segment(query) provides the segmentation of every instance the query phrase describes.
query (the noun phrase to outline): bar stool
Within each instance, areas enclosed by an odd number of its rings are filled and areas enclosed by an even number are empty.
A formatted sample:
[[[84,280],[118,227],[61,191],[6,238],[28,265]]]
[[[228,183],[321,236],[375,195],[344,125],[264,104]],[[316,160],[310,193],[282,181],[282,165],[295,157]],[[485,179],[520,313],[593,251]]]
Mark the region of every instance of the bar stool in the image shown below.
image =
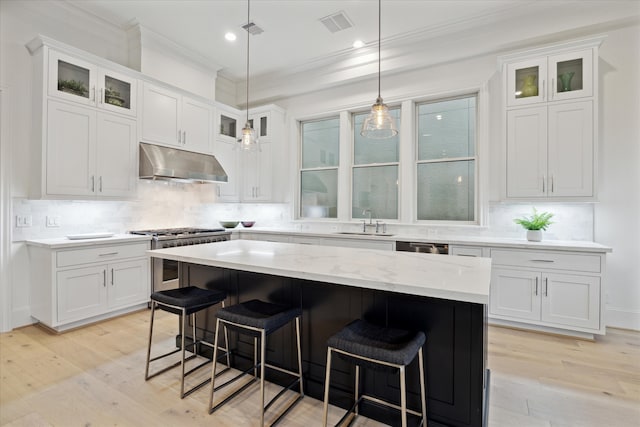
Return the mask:
[[[184,387],[185,377],[212,361],[207,360],[185,373],[185,362],[197,357],[197,345],[202,344],[214,348],[214,352],[218,348],[216,335],[215,345],[196,338],[196,313],[207,308],[219,303],[224,307],[224,301],[227,295],[224,291],[204,289],[193,286],[185,287],[155,292],[151,294],[151,316],[145,375],[145,381],[178,366],[181,365],[181,384],[180,397],[183,398],[210,382],[209,378],[185,392]],[[151,351],[155,308],[180,315],[181,327],[181,347],[158,356],[151,358]],[[150,375],[149,371],[150,363],[178,352],[182,352],[181,360]],[[185,346],[185,333],[188,314],[192,319],[192,343]],[[228,350],[228,337],[225,333],[225,350],[227,358],[227,368],[230,368]],[[192,356],[185,358],[186,347],[191,347]]]
[[[329,338],[328,343],[324,397],[324,409],[323,426],[327,426],[332,351],[356,365],[355,378],[355,403],[340,420],[335,426],[342,424],[352,411],[357,418],[359,405],[362,400],[367,400],[400,410],[402,419],[402,427],[407,427],[407,413],[422,417],[420,425],[427,426],[426,407],[426,393],[425,388],[422,346],[426,339],[424,332],[411,332],[395,329],[376,326],[362,320],[355,320],[346,326],[340,331]],[[360,394],[360,366],[370,368],[381,369],[398,368],[400,375],[400,406],[390,402],[371,396]],[[407,409],[406,400],[406,388],[405,369],[415,358],[417,353],[419,360],[421,399],[421,412]]]
[[[299,383],[299,395],[271,425],[277,424],[304,396],[301,355],[300,330],[301,309],[289,307],[257,300],[252,300],[229,307],[218,310],[215,334],[216,343],[219,335],[220,323],[225,328],[225,334],[228,327],[254,338],[254,357],[253,366],[224,383],[216,387],[215,382],[216,358],[217,348],[214,348],[214,360],[211,381],[211,391],[209,403],[209,414],[213,413],[257,380],[257,368],[260,367],[260,387],[261,403],[260,426],[264,426],[264,416],[269,407],[280,397],[297,383]],[[266,337],[295,319],[296,329],[298,373],[278,366],[271,365],[266,362]],[[265,368],[270,368],[296,377],[289,385],[285,387],[265,405]],[[232,393],[214,406],[214,392],[234,382],[253,370],[254,378]],[[260,361],[257,360],[257,343],[260,339]]]

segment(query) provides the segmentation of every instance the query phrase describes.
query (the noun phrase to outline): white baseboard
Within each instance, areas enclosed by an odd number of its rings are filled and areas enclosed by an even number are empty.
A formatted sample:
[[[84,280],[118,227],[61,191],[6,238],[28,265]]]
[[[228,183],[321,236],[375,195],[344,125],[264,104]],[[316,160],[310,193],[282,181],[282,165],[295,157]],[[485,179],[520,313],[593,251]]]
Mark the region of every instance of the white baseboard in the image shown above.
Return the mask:
[[[20,308],[14,308],[11,316],[12,328],[16,328],[25,326],[30,325],[36,323],[36,320],[31,317],[30,307],[22,307]]]
[[[640,331],[640,310],[632,310],[616,307],[606,306],[605,321],[606,326],[632,330]]]

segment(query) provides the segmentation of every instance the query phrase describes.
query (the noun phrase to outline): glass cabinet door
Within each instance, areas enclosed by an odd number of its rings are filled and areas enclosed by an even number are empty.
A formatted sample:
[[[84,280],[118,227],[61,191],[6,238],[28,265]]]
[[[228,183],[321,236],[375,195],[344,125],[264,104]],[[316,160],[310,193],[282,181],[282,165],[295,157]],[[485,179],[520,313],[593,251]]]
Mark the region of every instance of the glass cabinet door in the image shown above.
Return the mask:
[[[109,70],[99,69],[99,87],[98,102],[100,106],[111,111],[136,116],[136,80],[118,73]]]
[[[250,116],[249,122],[252,128],[256,130],[258,138],[263,142],[270,136],[269,131],[269,113],[264,113],[262,114]]]
[[[550,101],[592,96],[593,92],[593,75],[592,50],[588,49],[582,51],[550,56],[548,60],[551,83]]]
[[[547,74],[546,57],[541,59],[529,60],[507,65],[507,84],[506,93],[508,106],[526,105],[546,101],[547,82],[546,81]]]
[[[71,101],[89,105],[95,105],[96,95],[95,91],[96,85],[96,73],[97,67],[90,63],[53,51],[49,53],[49,72],[48,91],[49,95],[57,97]]]
[[[221,113],[219,116],[219,126],[218,135],[224,139],[226,139],[235,142],[237,135],[237,128],[238,120],[235,116],[229,115],[226,113]]]

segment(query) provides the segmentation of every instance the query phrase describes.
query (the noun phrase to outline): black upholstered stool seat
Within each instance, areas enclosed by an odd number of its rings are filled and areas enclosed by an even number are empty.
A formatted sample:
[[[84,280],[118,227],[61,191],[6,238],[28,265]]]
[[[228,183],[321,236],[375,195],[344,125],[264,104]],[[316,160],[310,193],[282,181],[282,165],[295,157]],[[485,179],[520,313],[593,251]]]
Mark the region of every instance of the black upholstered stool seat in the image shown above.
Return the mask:
[[[214,360],[211,379],[211,390],[208,408],[211,414],[238,395],[253,383],[259,381],[260,387],[260,421],[259,426],[263,427],[265,423],[265,412],[288,390],[297,385],[299,393],[296,399],[288,403],[284,409],[279,408],[280,414],[271,425],[277,424],[304,396],[300,334],[300,322],[302,314],[302,309],[263,301],[254,299],[228,307],[219,309],[217,313],[215,336],[216,342],[222,325],[225,332],[230,328],[242,334],[253,337],[254,345],[254,359],[251,367],[220,385],[216,386],[216,370],[217,348],[214,348]],[[266,359],[267,337],[290,322],[295,322],[297,359],[297,372],[281,366],[270,365]],[[265,405],[265,368],[269,368],[293,376],[293,381],[286,386]],[[253,378],[227,395],[218,403],[214,404],[215,393],[253,371]],[[258,360],[258,351],[261,357]]]
[[[226,299],[227,293],[224,291],[204,289],[192,286],[187,287],[158,291],[151,294],[151,300],[161,303],[160,308],[164,310],[180,313],[183,307],[188,315],[194,313],[213,305],[217,304]],[[168,306],[179,307],[180,309],[172,310]]]
[[[283,326],[297,317],[302,315],[302,310],[299,308],[291,308],[287,306],[266,302],[259,300],[251,300],[246,302],[235,305],[218,310],[217,317],[222,320],[236,324],[264,330],[267,335]],[[255,335],[259,335],[258,331]]]
[[[208,358],[188,371],[185,371],[185,362],[192,359],[199,357],[198,350],[199,346],[204,345],[218,349],[218,339],[212,344],[197,338],[196,313],[217,304],[223,308],[227,293],[219,290],[204,289],[193,286],[158,291],[151,294],[151,314],[145,376],[146,381],[177,366],[181,366],[181,376],[180,397],[183,398],[208,383],[211,379],[206,379],[185,392],[185,377],[211,362]],[[160,309],[180,316],[180,332],[181,342],[180,347],[151,358],[154,318],[155,309]],[[158,370],[154,373],[150,373],[150,367],[151,363],[169,356],[181,351],[181,359],[173,364]],[[190,315],[191,321],[192,338],[190,343],[186,343],[186,326],[188,321]],[[225,333],[225,354],[227,361],[227,368],[231,367],[228,349],[228,338]],[[186,358],[187,346],[192,354]]]
[[[350,323],[328,339],[327,359],[325,377],[324,406],[323,427],[327,426],[332,357],[333,352],[350,362],[355,364],[354,404],[338,422],[336,426],[341,425],[351,414],[358,415],[360,402],[366,400],[401,411],[401,427],[407,427],[407,413],[420,417],[420,426],[427,427],[427,417],[425,376],[423,354],[423,346],[426,341],[426,335],[420,331],[413,332],[389,327],[381,327],[359,319]],[[360,372],[361,368],[371,368],[400,373],[400,405],[375,397],[360,392]],[[407,408],[406,369],[417,356],[418,360],[421,408],[420,412]]]
[[[408,365],[415,357],[419,350],[425,342],[426,338],[424,332],[411,332],[398,329],[377,326],[362,320],[356,320],[328,339],[329,346],[352,354],[396,365]]]

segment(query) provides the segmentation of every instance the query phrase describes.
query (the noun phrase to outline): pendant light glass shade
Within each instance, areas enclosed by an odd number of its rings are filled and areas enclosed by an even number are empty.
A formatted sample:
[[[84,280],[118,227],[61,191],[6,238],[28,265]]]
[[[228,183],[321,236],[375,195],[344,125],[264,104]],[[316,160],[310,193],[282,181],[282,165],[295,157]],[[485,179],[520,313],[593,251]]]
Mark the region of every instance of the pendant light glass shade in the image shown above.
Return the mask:
[[[247,65],[246,88],[246,108],[247,116],[245,125],[241,132],[241,137],[239,141],[241,149],[249,151],[255,151],[259,149],[256,130],[252,128],[249,118],[249,55],[250,39],[251,35],[249,31],[250,25],[250,0],[247,0],[247,50],[246,54],[247,56],[246,61]]]
[[[390,138],[398,134],[395,121],[389,113],[389,110],[386,104],[384,104],[381,96],[380,86],[381,74],[380,70],[381,56],[381,0],[378,0],[379,5],[378,16],[378,90],[378,96],[375,103],[372,106],[371,111],[363,123],[360,134],[364,137],[374,139],[383,139]]]
[[[378,97],[375,104],[372,106],[370,114],[366,118],[362,126],[361,135],[368,138],[375,139],[383,139],[390,138],[398,134],[395,121],[389,113],[388,105],[384,104],[382,98]]]
[[[242,129],[241,134],[240,144],[242,149],[247,150],[254,150],[258,147],[257,134],[256,130],[252,128],[250,122],[247,121],[244,128]]]

